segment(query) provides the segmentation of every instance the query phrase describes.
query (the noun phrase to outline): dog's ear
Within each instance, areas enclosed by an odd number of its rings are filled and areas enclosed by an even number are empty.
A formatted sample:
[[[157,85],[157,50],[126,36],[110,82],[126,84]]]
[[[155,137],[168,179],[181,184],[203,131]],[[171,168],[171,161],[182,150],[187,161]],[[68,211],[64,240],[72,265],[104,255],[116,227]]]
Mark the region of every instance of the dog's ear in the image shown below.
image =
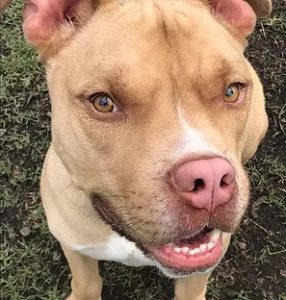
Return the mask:
[[[256,17],[266,16],[270,14],[272,8],[272,4],[271,0],[216,0],[209,0],[208,2],[211,6],[215,15],[222,19],[224,21],[230,24],[240,32],[243,36],[247,36],[253,32],[256,21]]]
[[[24,21],[23,28],[26,39],[38,52],[43,59],[54,54],[74,35],[76,31],[88,21],[95,11],[99,1],[97,0],[26,0],[24,11]]]

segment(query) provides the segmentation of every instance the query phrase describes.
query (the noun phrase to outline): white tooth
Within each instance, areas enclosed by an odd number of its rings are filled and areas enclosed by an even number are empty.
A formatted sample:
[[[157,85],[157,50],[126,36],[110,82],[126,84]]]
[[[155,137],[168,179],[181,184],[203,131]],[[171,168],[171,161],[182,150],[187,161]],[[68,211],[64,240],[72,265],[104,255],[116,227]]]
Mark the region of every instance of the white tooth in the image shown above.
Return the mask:
[[[199,248],[196,248],[192,251],[194,251],[194,254],[197,254],[201,251],[200,250]]]
[[[195,249],[191,250],[189,250],[189,255],[194,255],[196,253],[194,251]]]
[[[200,246],[200,250],[203,251],[205,251],[207,248],[207,244],[201,244]]]
[[[219,229],[214,229],[214,230],[210,232],[210,241],[215,242],[219,239],[221,232]]]
[[[211,242],[208,243],[207,246],[208,249],[212,249],[215,245],[215,243],[211,241]]]
[[[177,247],[175,247],[174,250],[176,253],[180,253],[181,252],[181,248]]]
[[[189,252],[189,248],[188,247],[185,247],[181,248],[181,251],[185,254],[187,254]]]

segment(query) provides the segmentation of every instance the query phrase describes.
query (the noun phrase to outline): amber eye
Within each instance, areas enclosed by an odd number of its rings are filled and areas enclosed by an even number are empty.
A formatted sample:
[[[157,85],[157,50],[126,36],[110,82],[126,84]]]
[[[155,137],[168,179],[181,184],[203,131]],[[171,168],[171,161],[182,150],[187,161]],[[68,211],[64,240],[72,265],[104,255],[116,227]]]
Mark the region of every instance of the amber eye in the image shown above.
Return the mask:
[[[110,97],[106,94],[95,94],[90,97],[89,96],[89,100],[93,105],[96,110],[101,113],[108,113],[117,111],[117,107],[116,106]]]
[[[237,102],[240,98],[241,96],[242,88],[241,84],[237,83],[235,83],[228,86],[225,91],[224,97],[224,101],[229,103],[233,103]]]

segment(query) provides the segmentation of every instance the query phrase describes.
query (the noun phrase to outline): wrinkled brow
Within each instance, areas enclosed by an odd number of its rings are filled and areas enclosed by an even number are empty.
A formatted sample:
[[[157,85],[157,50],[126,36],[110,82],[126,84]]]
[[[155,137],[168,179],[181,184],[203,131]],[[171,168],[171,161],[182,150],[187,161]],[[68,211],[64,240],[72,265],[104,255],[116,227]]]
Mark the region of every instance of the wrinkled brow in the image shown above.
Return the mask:
[[[202,66],[201,70],[204,70],[199,74],[201,75],[201,79],[208,81],[209,80],[220,80],[224,81],[230,77],[248,77],[248,72],[244,62],[242,58],[228,58],[214,57],[211,59],[206,63],[204,63],[204,67]]]

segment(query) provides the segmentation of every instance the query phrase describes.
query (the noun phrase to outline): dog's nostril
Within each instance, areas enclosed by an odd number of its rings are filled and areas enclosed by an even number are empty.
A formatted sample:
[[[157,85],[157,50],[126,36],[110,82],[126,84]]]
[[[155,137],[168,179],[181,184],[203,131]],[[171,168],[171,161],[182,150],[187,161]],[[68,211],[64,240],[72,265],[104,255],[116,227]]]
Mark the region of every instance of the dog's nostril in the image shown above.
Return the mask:
[[[220,183],[220,187],[222,188],[226,187],[232,183],[234,179],[233,176],[232,176],[229,174],[225,174],[222,178]]]
[[[193,186],[192,192],[197,192],[202,190],[203,188],[204,190],[205,185],[204,180],[200,178],[198,179],[196,179],[194,183],[194,188]]]

